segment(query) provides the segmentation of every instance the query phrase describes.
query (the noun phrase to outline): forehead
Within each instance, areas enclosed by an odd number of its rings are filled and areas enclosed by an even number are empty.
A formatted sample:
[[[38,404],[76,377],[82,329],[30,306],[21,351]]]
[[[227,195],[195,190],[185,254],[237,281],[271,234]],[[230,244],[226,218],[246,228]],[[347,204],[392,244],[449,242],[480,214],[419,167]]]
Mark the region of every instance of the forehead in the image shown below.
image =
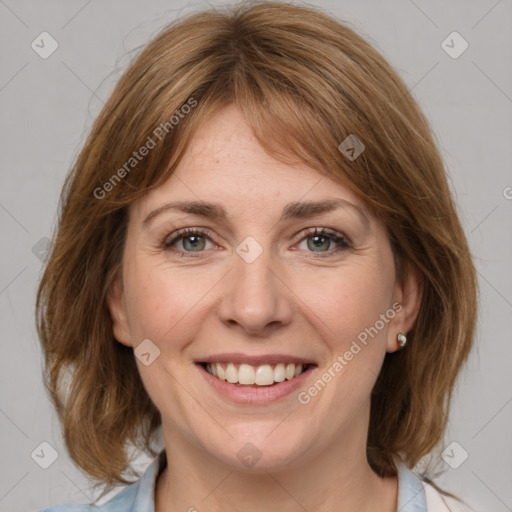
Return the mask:
[[[297,201],[317,201],[337,198],[354,204],[365,210],[364,205],[350,190],[333,177],[302,162],[285,163],[268,154],[257,140],[236,106],[230,105],[211,116],[198,128],[181,160],[171,176],[161,185],[152,190],[132,207],[137,216],[146,216],[152,210],[169,201],[196,201],[222,203],[231,215],[248,214],[263,215],[270,209]]]
[[[178,173],[185,173],[189,177],[199,181],[210,178],[213,180],[225,177],[237,178],[233,180],[233,187],[239,185],[245,187],[250,184],[257,188],[257,183],[264,182],[269,193],[268,184],[273,181],[278,189],[279,183],[286,182],[290,185],[299,178],[303,182],[315,183],[322,177],[322,173],[299,162],[293,165],[287,164],[276,159],[267,153],[259,143],[238,109],[234,105],[230,105],[209,118],[197,131],[177,169]]]

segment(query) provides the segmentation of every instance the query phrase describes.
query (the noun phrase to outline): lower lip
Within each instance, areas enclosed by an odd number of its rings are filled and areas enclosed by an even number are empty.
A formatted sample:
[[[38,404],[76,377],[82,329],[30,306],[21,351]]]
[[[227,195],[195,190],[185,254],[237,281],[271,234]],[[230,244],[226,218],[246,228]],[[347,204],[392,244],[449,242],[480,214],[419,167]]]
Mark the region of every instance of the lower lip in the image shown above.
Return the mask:
[[[224,381],[217,378],[212,375],[200,364],[196,365],[207,382],[220,394],[239,404],[264,404],[276,401],[289,395],[298,389],[305,381],[309,376],[315,367],[311,366],[302,373],[298,377],[268,386],[255,386],[245,385],[241,386]]]

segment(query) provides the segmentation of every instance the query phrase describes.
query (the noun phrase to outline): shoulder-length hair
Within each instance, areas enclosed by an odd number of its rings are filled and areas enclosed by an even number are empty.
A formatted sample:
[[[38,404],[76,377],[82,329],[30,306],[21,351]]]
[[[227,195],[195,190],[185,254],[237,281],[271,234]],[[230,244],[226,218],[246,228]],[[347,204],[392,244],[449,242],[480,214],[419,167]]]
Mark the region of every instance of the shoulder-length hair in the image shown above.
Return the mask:
[[[78,466],[109,489],[116,484],[130,482],[123,473],[131,467],[127,445],[156,454],[150,444],[162,420],[139,378],[133,351],[115,340],[106,297],[120,269],[129,205],[171,176],[197,129],[209,115],[230,104],[236,103],[258,140],[271,155],[285,162],[300,160],[350,188],[385,225],[393,250],[399,278],[408,267],[416,267],[424,283],[420,309],[405,350],[387,355],[372,394],[367,456],[372,468],[381,476],[396,475],[395,455],[399,453],[411,467],[434,448],[444,434],[455,379],[472,346],[476,315],[476,278],[467,242],[457,215],[441,159],[428,123],[404,82],[375,49],[347,25],[315,9],[278,2],[259,2],[192,14],[169,25],[142,50],[121,77],[95,123],[66,181],[61,196],[59,222],[37,296],[37,327],[45,358],[44,383],[57,410],[68,452]],[[356,159],[348,158],[338,147],[351,134],[363,142],[365,149]]]

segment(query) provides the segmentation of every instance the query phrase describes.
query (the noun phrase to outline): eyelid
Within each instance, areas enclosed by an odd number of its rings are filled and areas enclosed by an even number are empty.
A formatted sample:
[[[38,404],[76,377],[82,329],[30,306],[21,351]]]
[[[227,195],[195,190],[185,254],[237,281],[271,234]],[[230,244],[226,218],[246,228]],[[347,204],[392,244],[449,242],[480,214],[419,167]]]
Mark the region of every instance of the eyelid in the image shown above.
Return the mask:
[[[349,237],[342,232],[333,229],[322,227],[315,227],[311,228],[307,228],[301,232],[296,236],[300,237],[298,240],[299,242],[308,236],[316,235],[317,236],[328,236],[332,239],[339,239],[348,245],[352,247],[352,243]]]
[[[319,258],[332,256],[338,252],[352,248],[352,242],[345,234],[329,228],[321,227],[310,227],[300,232],[297,236],[297,240],[294,245],[296,245],[311,236],[321,236],[329,238],[333,242],[337,244],[337,248],[319,252],[307,251],[317,255],[311,258]],[[206,238],[215,245],[211,231],[207,228],[197,227],[189,227],[180,229],[167,236],[162,240],[161,245],[163,249],[169,250],[175,242],[188,236],[197,235]],[[199,257],[200,254],[208,251],[184,251],[176,248],[175,252],[182,254],[186,254],[190,257]]]
[[[209,239],[213,243],[212,237],[214,238],[213,234],[208,228],[198,227],[194,227],[192,228],[183,228],[176,231],[170,234],[165,236],[162,241],[162,245],[164,248],[168,248],[179,239],[194,235],[202,236]]]

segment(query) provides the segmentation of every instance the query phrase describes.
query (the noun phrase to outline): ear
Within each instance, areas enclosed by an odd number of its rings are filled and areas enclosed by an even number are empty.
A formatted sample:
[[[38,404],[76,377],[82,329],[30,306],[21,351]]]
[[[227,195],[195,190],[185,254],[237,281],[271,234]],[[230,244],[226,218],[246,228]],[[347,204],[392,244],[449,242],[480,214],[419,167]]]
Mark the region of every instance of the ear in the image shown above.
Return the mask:
[[[400,348],[397,339],[399,333],[407,334],[413,327],[419,312],[423,291],[423,279],[421,274],[417,268],[412,264],[408,263],[405,266],[402,278],[398,280],[395,284],[393,296],[393,304],[400,304],[401,308],[395,308],[396,314],[390,325],[388,333],[387,352],[394,352]]]
[[[107,302],[112,320],[113,334],[117,341],[127,346],[132,346],[129,328],[127,320],[126,307],[124,299],[123,286],[121,278],[116,278],[113,282],[108,293]]]

